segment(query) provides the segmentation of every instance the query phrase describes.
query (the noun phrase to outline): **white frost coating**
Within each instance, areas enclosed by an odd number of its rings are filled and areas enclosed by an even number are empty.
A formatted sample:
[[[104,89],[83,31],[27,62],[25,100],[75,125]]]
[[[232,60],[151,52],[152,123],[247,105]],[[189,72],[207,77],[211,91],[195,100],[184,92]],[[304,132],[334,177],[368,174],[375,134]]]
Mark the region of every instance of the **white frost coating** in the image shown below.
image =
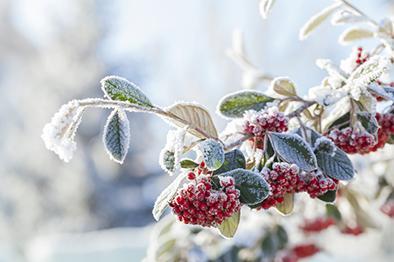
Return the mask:
[[[340,67],[342,70],[348,74],[350,74],[359,66],[356,62],[358,58],[359,60],[358,53],[358,48],[354,47],[348,58],[341,60]],[[364,58],[363,56],[362,58]]]
[[[340,25],[348,23],[355,23],[362,22],[366,21],[365,17],[359,15],[355,13],[351,10],[345,9],[347,10],[340,10],[336,12],[333,16],[331,20],[331,23],[334,25]]]
[[[224,149],[222,144],[217,141],[213,139],[207,139],[199,144],[199,148],[202,153],[202,155],[204,159],[206,165],[209,170],[215,170],[219,168],[223,164],[224,160]]]
[[[58,112],[52,117],[51,121],[44,126],[43,131],[41,138],[42,138],[45,144],[46,148],[56,153],[62,161],[69,162],[72,158],[73,154],[76,149],[76,144],[74,140],[75,132],[78,126],[84,108],[79,106],[79,102],[77,100],[73,100],[62,106]]]
[[[330,76],[344,80],[346,79],[346,73],[344,72],[334,64],[331,60],[327,59],[317,59],[316,61],[316,65],[321,69],[326,71]]]
[[[378,55],[370,58],[363,64],[356,69],[349,77],[347,86],[356,97],[358,93],[362,93],[365,90],[366,86],[380,77],[383,73],[387,71],[391,63],[389,58],[384,56],[378,56]],[[361,91],[352,91],[355,89],[359,89]],[[355,96],[354,99],[358,100]]]
[[[185,145],[186,138],[187,132],[186,134],[187,127],[183,128],[179,128],[174,130],[170,130],[167,134],[167,139],[165,147],[161,150],[159,161],[159,163],[163,170],[164,170],[171,176],[178,172],[180,169],[179,159]],[[173,171],[168,170],[165,163],[164,162],[165,160],[164,155],[166,151],[173,152],[174,154],[174,167]]]
[[[334,143],[329,139],[327,137],[321,136],[315,142],[314,147],[314,151],[319,149],[325,151],[332,156],[336,156],[335,155],[337,149]]]

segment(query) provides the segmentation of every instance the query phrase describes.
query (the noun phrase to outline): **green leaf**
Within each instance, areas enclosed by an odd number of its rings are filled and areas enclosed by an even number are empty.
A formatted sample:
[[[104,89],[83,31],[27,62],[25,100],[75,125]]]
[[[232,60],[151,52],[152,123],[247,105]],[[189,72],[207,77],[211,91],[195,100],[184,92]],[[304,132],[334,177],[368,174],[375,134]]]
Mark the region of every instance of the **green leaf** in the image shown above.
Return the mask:
[[[267,96],[261,92],[255,91],[251,91],[242,91],[230,94],[224,97],[219,103],[218,107],[218,111],[222,116],[230,118],[238,118],[242,117],[245,111],[250,110],[254,110],[258,111],[262,109],[270,102],[274,101],[274,98]]]
[[[318,151],[315,153],[318,165],[325,175],[336,179],[345,181],[350,180],[354,177],[355,171],[353,167],[352,163],[346,153],[340,149],[336,147],[334,155],[328,153],[323,151]],[[316,140],[322,137],[321,135],[314,130],[309,128],[306,128],[312,144],[315,144]]]
[[[326,204],[326,213],[328,217],[332,217],[333,218],[337,221],[341,221],[342,217],[341,213],[340,212],[336,206],[331,204]]]
[[[126,79],[118,76],[107,76],[100,81],[102,90],[107,97],[113,100],[123,101],[138,105],[144,107],[149,108],[154,107],[150,101],[146,96],[140,89],[140,88]]]
[[[379,125],[375,116],[375,114],[372,114],[368,112],[359,112],[358,114],[357,112],[357,117],[363,127],[364,127],[367,132],[373,135],[376,135],[379,128]]]
[[[183,174],[179,174],[173,182],[163,190],[156,200],[153,208],[152,213],[156,221],[158,221],[164,212],[167,207],[169,202],[175,195],[181,183],[185,177],[187,173],[181,173]]]
[[[288,242],[289,238],[287,233],[283,226],[279,225],[277,225],[276,230],[276,234],[279,241],[278,240],[279,244],[278,246],[280,250],[281,249],[285,248]]]
[[[301,169],[308,172],[317,169],[316,157],[311,147],[299,136],[295,134],[287,134],[281,133],[269,132],[268,137],[271,143],[274,150],[280,158],[289,163],[293,163],[297,165]]]
[[[244,156],[242,152],[238,149],[235,149],[231,151],[226,153],[225,154],[225,158],[222,166],[218,169],[214,171],[214,174],[220,174],[229,171],[239,168],[245,169],[246,165],[246,161]]]
[[[219,231],[220,231],[221,235],[227,238],[232,238],[235,234],[237,230],[240,220],[240,211],[239,211],[235,213],[230,217],[224,220],[218,227]]]
[[[130,137],[130,133],[129,122],[126,113],[121,109],[117,109],[112,111],[112,112],[108,118],[104,130],[103,141],[107,152],[110,156],[111,160],[122,164],[127,154],[129,146]]]
[[[198,165],[198,164],[192,160],[188,159],[184,159],[180,161],[180,164],[181,168],[188,169],[193,169],[199,166]]]
[[[335,190],[331,190],[333,191],[328,191],[324,194],[317,197],[319,199],[325,202],[333,203],[334,202],[336,198],[336,193],[338,192]]]
[[[347,181],[352,179],[354,177],[355,173],[352,163],[346,153],[337,147],[334,155],[333,155],[320,151],[316,152],[317,162],[319,167],[320,167],[324,174],[335,179]]]
[[[291,214],[294,208],[294,194],[290,193],[286,193],[284,196],[284,200],[283,202],[278,204],[275,206],[278,211],[283,215],[287,215]]]
[[[201,150],[206,166],[209,170],[215,170],[221,167],[225,159],[223,145],[217,141],[213,139],[208,139],[206,140],[205,140],[199,144],[199,149]]]
[[[266,198],[268,197],[269,191],[269,187],[268,183],[264,180],[263,176],[258,173],[253,172],[245,169],[238,168],[221,174],[218,176],[229,176],[234,178],[236,186],[240,191],[240,199],[241,203],[249,205],[254,205],[262,202]]]

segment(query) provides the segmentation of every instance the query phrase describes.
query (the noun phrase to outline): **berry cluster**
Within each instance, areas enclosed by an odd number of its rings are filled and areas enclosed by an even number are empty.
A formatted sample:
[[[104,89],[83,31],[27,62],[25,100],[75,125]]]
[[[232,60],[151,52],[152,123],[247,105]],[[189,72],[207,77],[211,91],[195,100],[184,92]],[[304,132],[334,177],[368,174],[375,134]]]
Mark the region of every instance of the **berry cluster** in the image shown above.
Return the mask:
[[[364,52],[364,51],[362,47],[358,47],[357,50],[357,57],[356,61],[355,61],[358,66],[361,65],[367,61],[370,55],[369,56],[368,52]]]
[[[329,132],[327,136],[330,139],[340,148],[344,151],[349,154],[365,154],[376,151],[380,148],[383,148],[387,141],[389,140],[390,136],[394,134],[394,114],[389,113],[385,114],[376,113],[376,118],[380,127],[377,134],[377,140],[369,133],[358,130],[353,129],[350,127],[341,130],[337,129],[334,129]]]
[[[311,198],[315,198],[326,193],[327,191],[331,191],[335,190],[339,181],[333,178],[324,175],[322,172],[318,171],[313,171],[315,172],[307,173],[302,173],[301,175],[304,182],[304,184],[303,191],[307,192]]]
[[[303,244],[298,244],[294,246],[289,250],[288,250],[276,257],[275,261],[280,262],[297,262],[304,258],[310,257],[321,251],[321,248],[320,248],[316,245],[312,243],[301,243]]]
[[[180,221],[186,224],[194,224],[208,227],[220,225],[224,220],[240,210],[241,204],[239,200],[240,192],[235,187],[234,179],[230,177],[225,177],[220,179],[220,188],[217,190],[213,189],[211,174],[206,174],[204,165],[200,165],[196,172],[191,172],[187,175],[190,182],[185,184],[177,193],[174,198],[170,201],[169,205]]]
[[[288,130],[288,118],[284,114],[280,112],[274,107],[267,110],[262,110],[258,112],[253,110],[247,111],[244,115],[244,133],[254,136],[249,140],[256,145],[257,148],[264,149],[264,138],[267,131],[278,132],[284,132]]]
[[[375,146],[376,142],[373,136],[369,133],[354,129],[350,127],[341,130],[337,129],[333,129],[328,133],[327,137],[333,141],[336,145],[338,147],[344,151],[349,154],[357,154],[355,153],[364,154],[369,153],[371,148]]]
[[[283,163],[273,163],[272,169],[264,168],[262,171],[263,176],[269,184],[271,188],[270,196],[263,201],[261,205],[262,209],[267,209],[278,204],[283,202],[285,193],[290,193],[307,192],[312,199],[323,194],[330,190],[335,190],[339,181],[328,177],[319,172],[314,172],[308,173],[300,172],[298,167],[295,165],[282,162]]]

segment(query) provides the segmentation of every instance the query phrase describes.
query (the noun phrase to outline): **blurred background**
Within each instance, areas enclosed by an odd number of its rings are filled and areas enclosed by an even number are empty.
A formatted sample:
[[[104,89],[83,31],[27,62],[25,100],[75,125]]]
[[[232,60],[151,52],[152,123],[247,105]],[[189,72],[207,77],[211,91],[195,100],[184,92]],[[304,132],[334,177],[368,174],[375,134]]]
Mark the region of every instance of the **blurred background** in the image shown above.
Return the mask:
[[[242,71],[225,53],[231,47],[234,28],[243,32],[248,55],[254,64],[273,76],[288,76],[295,81],[302,92],[319,83],[326,74],[315,66],[315,58],[330,58],[337,62],[349,54],[351,47],[339,46],[337,39],[343,28],[325,23],[314,36],[303,42],[298,41],[298,31],[310,16],[329,4],[330,0],[278,0],[268,20],[261,20],[258,9],[258,0],[165,0],[0,0],[0,144],[0,262],[19,261],[140,261],[145,255],[153,222],[151,210],[158,193],[172,180],[159,169],[158,157],[169,127],[153,115],[129,114],[132,141],[126,163],[121,166],[109,160],[101,143],[102,129],[109,111],[90,109],[85,116],[77,136],[78,150],[72,161],[67,164],[59,160],[55,154],[46,150],[40,137],[42,129],[61,105],[74,98],[102,97],[98,81],[106,75],[120,75],[138,84],[151,100],[158,105],[167,106],[178,100],[193,101],[203,104],[214,114],[217,101],[225,94],[241,89]],[[358,0],[353,2],[377,19],[394,14],[394,0]],[[224,121],[214,116],[220,128],[224,128]],[[367,47],[376,43],[360,43]],[[265,84],[257,87],[264,90]]]

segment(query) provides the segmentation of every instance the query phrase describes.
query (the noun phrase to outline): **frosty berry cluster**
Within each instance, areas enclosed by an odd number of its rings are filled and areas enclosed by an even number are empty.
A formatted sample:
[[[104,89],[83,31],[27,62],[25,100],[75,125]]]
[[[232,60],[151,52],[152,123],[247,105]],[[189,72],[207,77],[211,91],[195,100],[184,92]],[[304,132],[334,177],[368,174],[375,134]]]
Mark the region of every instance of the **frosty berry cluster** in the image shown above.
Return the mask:
[[[269,184],[271,188],[270,196],[262,202],[261,206],[263,209],[267,209],[278,204],[283,202],[285,194],[290,193],[307,192],[311,198],[315,198],[326,193],[327,191],[336,189],[338,181],[322,174],[321,172],[309,172],[311,173],[300,172],[299,168],[295,165],[282,162],[280,163],[273,163],[272,169],[264,168],[262,172],[263,176]]]
[[[377,121],[380,127],[377,134],[377,139],[372,135],[364,131],[363,131],[349,127],[341,130],[337,129],[334,129],[329,132],[327,136],[330,139],[340,148],[344,151],[349,154],[366,154],[372,152],[374,152],[380,148],[384,147],[390,136],[394,134],[394,114],[381,114],[377,113],[376,116]]]
[[[266,132],[270,131],[275,132],[284,132],[288,130],[288,118],[282,113],[278,111],[276,107],[273,107],[267,110],[256,111],[252,110],[245,112],[243,120],[244,120],[244,133],[252,136],[250,141],[255,143],[256,147],[262,149],[264,148],[264,139]]]
[[[235,187],[234,179],[230,177],[223,177],[219,179],[218,189],[213,189],[211,173],[207,171],[203,161],[198,168],[193,172],[188,173],[189,182],[183,185],[183,186],[177,193],[169,205],[180,221],[186,224],[191,224],[204,226],[208,227],[220,225],[224,220],[240,210],[241,204],[239,200],[240,192]]]

